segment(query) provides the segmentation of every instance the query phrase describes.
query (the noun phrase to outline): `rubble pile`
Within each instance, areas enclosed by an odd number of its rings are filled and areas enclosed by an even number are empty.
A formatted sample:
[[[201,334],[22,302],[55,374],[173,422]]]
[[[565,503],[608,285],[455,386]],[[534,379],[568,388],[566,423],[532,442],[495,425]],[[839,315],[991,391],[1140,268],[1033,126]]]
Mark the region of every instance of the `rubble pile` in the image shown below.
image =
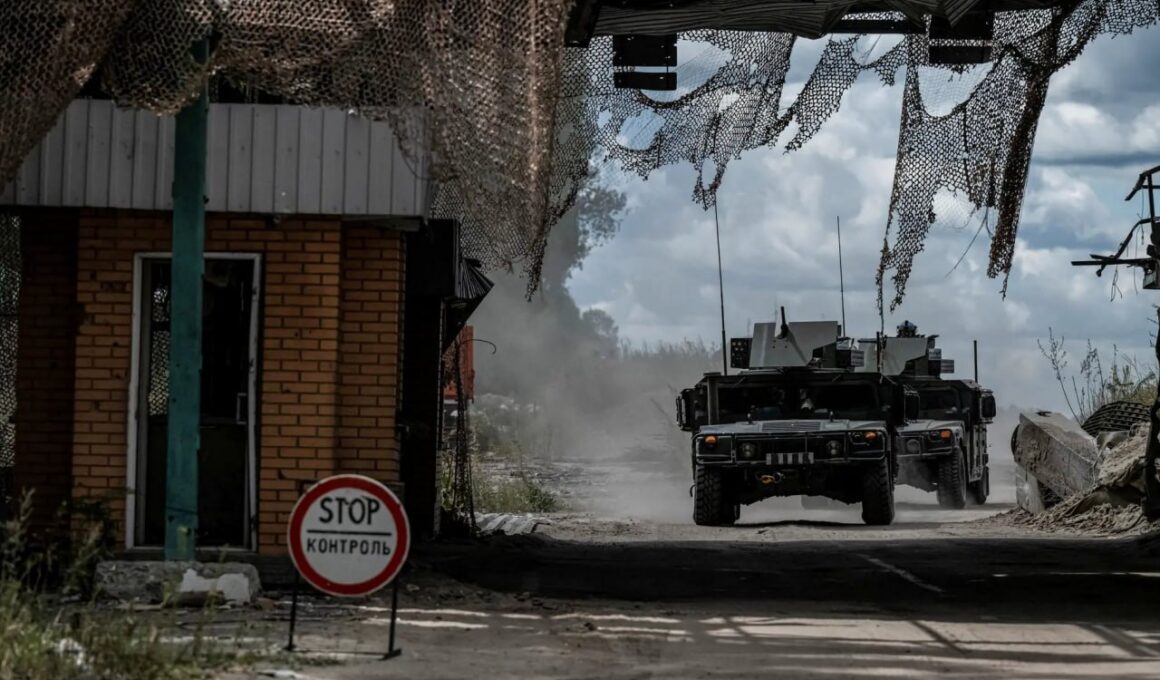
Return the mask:
[[[1098,486],[1121,489],[1135,489],[1141,496],[1144,492],[1144,459],[1149,431],[1148,423],[1141,423],[1133,428],[1128,437],[1104,450],[1100,459],[1097,471]]]
[[[1140,504],[1143,494],[1144,455],[1149,429],[1147,423],[1142,423],[1124,438],[1101,450],[1095,473],[1095,483],[1087,490],[1069,495],[1053,506],[1036,514],[1019,509],[1003,517],[1012,524],[1031,527],[1053,533],[1090,533],[1116,535],[1144,533],[1155,527],[1143,515]]]
[[[1013,524],[1033,527],[1051,533],[1089,533],[1113,535],[1142,533],[1150,528],[1150,523],[1144,518],[1139,503],[1117,504],[1101,499],[1098,495],[1076,494],[1043,512],[1034,515],[1021,510],[1012,515]]]

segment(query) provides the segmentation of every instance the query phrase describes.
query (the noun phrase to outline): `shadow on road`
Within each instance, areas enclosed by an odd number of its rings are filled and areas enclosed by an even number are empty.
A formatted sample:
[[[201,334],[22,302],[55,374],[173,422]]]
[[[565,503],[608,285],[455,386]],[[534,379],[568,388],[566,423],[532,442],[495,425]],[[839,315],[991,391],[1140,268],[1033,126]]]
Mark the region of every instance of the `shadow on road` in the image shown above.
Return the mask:
[[[788,542],[652,541],[599,544],[533,536],[499,538],[474,544],[428,546],[422,559],[454,578],[495,590],[561,597],[598,597],[637,601],[799,601],[864,604],[904,611],[952,612],[963,607],[1010,621],[1036,621],[1049,610],[1048,621],[1058,617],[1062,607],[1075,622],[1091,615],[1155,619],[1160,601],[1160,562],[1140,548],[1139,540],[1028,538],[881,540],[800,541]]]

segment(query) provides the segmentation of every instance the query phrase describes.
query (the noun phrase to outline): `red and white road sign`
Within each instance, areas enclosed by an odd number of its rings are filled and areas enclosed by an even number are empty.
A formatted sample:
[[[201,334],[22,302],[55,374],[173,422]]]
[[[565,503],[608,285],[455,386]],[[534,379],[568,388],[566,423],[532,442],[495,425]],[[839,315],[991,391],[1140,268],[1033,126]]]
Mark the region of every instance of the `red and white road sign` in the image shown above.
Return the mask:
[[[407,557],[410,545],[409,522],[400,501],[390,489],[376,480],[358,475],[339,475],[322,480],[307,491],[299,500],[292,511],[288,535],[290,554],[295,566],[303,578],[316,588],[331,595],[353,597],[369,595],[391,582],[399,572]]]

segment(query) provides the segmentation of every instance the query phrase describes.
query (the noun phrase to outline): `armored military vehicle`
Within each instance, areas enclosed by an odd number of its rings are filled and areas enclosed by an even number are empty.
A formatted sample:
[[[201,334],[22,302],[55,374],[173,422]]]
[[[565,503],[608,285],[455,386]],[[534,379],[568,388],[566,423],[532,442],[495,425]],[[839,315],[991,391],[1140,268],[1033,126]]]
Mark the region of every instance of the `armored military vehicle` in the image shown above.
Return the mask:
[[[939,504],[947,508],[961,509],[970,501],[980,505],[985,503],[989,494],[989,464],[987,438],[987,426],[997,414],[993,393],[970,380],[943,377],[954,372],[954,362],[942,358],[941,350],[936,346],[937,336],[920,336],[912,323],[904,322],[896,336],[862,340],[859,345],[864,349],[865,361],[854,371],[889,377],[914,389],[919,395],[920,406],[918,416],[897,429],[895,446],[898,463],[898,483],[936,492]]]
[[[818,495],[849,503],[862,503],[862,520],[871,525],[889,525],[894,519],[894,479],[897,467],[893,444],[900,429],[919,415],[919,394],[899,380],[857,370],[865,355],[850,339],[841,337],[839,324],[831,321],[755,324],[753,337],[731,340],[731,365],[742,369],[732,376],[708,372],[696,386],[682,391],[677,401],[678,423],[692,435],[691,459],[694,478],[694,522],[701,525],[731,525],[739,516],[740,506],[776,496]]]

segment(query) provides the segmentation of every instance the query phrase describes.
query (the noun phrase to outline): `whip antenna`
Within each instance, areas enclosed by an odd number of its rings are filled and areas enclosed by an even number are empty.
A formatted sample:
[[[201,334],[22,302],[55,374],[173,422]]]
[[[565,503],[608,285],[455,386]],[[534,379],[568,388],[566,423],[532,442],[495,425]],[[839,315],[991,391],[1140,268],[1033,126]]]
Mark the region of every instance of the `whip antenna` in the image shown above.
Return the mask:
[[[723,277],[720,238],[720,227],[716,197],[714,197],[714,211],[718,267],[719,283],[721,328],[723,375],[728,375],[728,347],[726,339],[725,314],[725,308],[723,286]]]
[[[846,320],[844,298],[844,277],[841,239],[840,216],[836,217],[837,225],[838,248],[839,262],[840,287],[841,305],[842,334],[848,335]]]

